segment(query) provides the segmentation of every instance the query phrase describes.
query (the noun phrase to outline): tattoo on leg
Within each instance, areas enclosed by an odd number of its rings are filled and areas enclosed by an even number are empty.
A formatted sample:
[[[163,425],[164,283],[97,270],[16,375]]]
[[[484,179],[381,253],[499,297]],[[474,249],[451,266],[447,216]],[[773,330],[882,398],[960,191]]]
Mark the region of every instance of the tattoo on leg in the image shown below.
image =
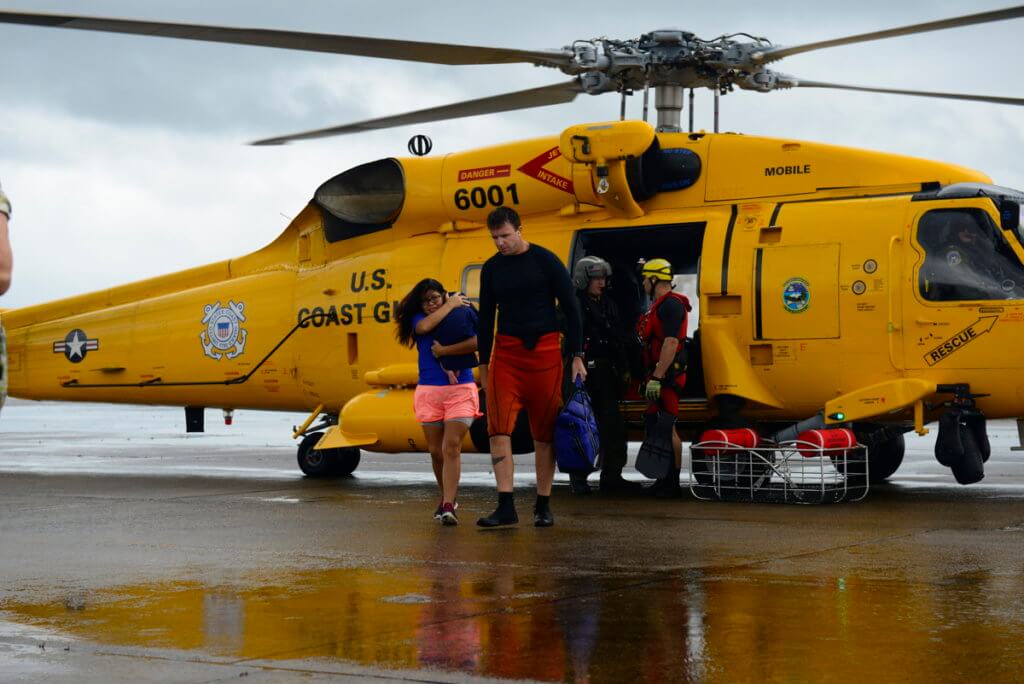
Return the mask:
[[[506,456],[502,455],[502,456],[493,457],[491,458],[492,466],[495,466],[500,463],[506,459]]]

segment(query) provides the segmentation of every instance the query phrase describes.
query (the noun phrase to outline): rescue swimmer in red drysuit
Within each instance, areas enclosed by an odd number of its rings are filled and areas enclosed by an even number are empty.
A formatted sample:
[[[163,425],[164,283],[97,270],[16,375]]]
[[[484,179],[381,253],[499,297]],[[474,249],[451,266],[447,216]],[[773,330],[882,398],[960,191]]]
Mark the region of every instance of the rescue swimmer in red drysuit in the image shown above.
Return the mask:
[[[673,426],[678,416],[680,395],[686,379],[686,364],[684,343],[686,338],[688,316],[691,306],[687,297],[673,291],[672,267],[669,261],[657,257],[644,263],[641,270],[642,281],[645,293],[651,298],[652,303],[649,310],[639,319],[637,332],[642,344],[644,366],[648,376],[640,390],[649,403],[647,411],[648,421],[655,421],[660,417],[667,430],[671,432],[671,448],[673,455],[673,463],[665,477],[657,480],[650,490],[658,498],[673,498],[681,496],[680,478],[682,449],[681,439]],[[672,417],[665,420],[665,413]]]

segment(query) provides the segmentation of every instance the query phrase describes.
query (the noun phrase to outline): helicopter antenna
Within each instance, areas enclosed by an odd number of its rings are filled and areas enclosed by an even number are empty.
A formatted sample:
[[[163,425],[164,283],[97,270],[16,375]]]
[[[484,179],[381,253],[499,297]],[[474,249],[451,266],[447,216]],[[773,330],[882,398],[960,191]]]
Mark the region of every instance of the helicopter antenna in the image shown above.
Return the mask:
[[[714,91],[714,132],[719,133],[720,100],[720,81]]]
[[[689,88],[689,132],[692,133],[694,132],[694,92],[693,88]]]

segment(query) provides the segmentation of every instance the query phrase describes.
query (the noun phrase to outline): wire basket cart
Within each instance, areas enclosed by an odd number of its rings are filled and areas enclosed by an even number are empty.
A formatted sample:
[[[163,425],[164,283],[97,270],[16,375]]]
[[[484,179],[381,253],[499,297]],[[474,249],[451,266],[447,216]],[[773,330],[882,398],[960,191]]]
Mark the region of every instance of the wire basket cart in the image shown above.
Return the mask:
[[[762,439],[754,449],[725,441],[711,440],[692,443],[690,450],[689,486],[693,495],[700,500],[721,500],[760,503],[820,504],[862,500],[868,493],[868,449],[858,442],[851,447],[830,448],[799,439],[777,443]]]

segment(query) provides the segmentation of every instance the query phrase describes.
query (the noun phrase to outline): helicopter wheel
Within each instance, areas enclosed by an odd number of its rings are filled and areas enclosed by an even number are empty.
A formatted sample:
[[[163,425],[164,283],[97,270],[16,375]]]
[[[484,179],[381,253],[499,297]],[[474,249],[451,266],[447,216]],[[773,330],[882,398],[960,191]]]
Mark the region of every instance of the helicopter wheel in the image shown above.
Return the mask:
[[[858,442],[868,445],[868,483],[873,484],[882,483],[894,474],[902,463],[905,452],[905,440],[903,434],[897,434],[887,439],[877,441],[873,439],[872,432],[855,425],[854,430]],[[863,477],[863,468],[859,466],[846,467],[837,459],[833,457],[833,464],[839,472],[852,478],[859,476]]]
[[[334,476],[348,476],[358,467],[361,457],[360,449],[354,447],[319,450],[314,450],[315,446],[323,436],[323,432],[315,432],[305,436],[298,447],[297,460],[299,467],[306,476],[312,478],[324,478]]]
[[[869,482],[873,484],[881,483],[894,474],[902,463],[905,452],[905,441],[903,433],[875,445],[874,449],[870,450],[868,455],[869,471]]]
[[[358,466],[361,459],[361,453],[359,449],[355,447],[348,447],[329,451],[336,452],[333,457],[333,464],[332,475],[345,477],[351,475]]]

